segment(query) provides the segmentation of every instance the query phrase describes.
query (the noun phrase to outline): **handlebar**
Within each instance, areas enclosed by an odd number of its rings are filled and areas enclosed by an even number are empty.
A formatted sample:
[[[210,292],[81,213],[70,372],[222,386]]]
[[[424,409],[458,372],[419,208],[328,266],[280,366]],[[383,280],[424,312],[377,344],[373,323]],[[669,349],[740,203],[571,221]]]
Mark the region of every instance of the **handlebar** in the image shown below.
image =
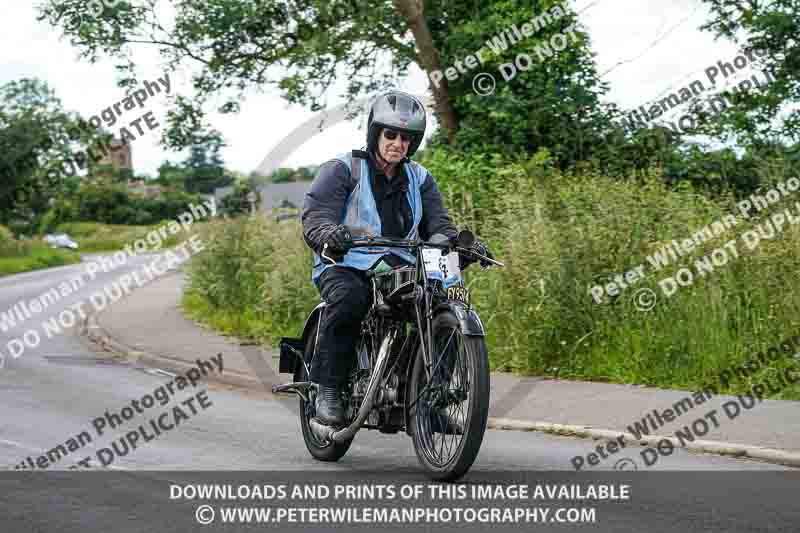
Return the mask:
[[[389,247],[414,249],[422,246],[439,248],[444,249],[451,249],[461,254],[470,255],[482,261],[498,266],[505,267],[504,263],[495,260],[480,254],[469,248],[455,245],[448,241],[438,243],[416,239],[401,239],[382,237],[364,237],[349,240],[345,245],[345,252],[355,248],[372,247]],[[321,257],[327,260],[332,264],[336,264],[336,261],[326,255],[328,246],[326,242],[321,253]]]

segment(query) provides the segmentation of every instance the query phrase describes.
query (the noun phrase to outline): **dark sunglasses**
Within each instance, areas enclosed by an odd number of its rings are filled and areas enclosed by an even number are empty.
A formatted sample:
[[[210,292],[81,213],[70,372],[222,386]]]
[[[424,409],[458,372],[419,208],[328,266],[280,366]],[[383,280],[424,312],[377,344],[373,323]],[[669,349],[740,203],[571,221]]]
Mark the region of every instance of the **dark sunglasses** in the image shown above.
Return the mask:
[[[401,141],[409,143],[413,140],[413,136],[402,133],[388,129],[383,129],[383,135],[386,139],[391,141],[396,139],[398,135],[400,135]]]

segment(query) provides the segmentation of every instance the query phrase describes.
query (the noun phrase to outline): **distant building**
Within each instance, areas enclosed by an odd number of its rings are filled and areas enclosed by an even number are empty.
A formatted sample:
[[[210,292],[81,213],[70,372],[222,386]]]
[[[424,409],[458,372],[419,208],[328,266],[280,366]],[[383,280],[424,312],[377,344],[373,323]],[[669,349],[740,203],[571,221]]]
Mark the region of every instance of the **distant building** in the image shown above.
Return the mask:
[[[106,153],[98,160],[97,165],[110,165],[116,170],[128,169],[133,173],[132,156],[132,147],[129,142],[117,139],[112,139],[110,144],[111,148],[110,152]]]
[[[302,209],[305,195],[310,189],[312,181],[300,181],[265,185],[258,188],[257,191],[260,196],[262,211],[269,212],[277,208],[297,208]]]
[[[100,158],[95,162],[90,162],[90,168],[86,178],[89,182],[102,182],[111,179],[112,175],[108,171],[109,166],[117,172],[126,171],[123,177],[133,177],[132,150],[130,143],[117,139],[112,139],[110,143],[110,150],[106,152],[99,146],[93,148],[91,152]]]

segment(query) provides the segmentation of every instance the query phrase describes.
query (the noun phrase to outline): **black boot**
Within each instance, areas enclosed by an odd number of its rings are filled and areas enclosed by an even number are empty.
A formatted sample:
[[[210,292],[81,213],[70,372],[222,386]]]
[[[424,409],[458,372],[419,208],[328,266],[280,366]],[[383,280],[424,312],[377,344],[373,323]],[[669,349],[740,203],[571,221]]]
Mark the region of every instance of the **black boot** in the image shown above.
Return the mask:
[[[315,418],[324,425],[339,427],[345,425],[344,414],[341,400],[341,396],[337,388],[318,385],[318,391],[315,404],[316,414]]]

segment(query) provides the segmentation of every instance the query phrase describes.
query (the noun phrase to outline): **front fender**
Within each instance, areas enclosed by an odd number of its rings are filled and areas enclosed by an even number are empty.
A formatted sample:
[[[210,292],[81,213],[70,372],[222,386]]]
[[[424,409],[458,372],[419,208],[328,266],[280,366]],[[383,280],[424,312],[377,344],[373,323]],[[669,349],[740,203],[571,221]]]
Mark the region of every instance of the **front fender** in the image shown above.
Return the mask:
[[[479,336],[485,336],[485,330],[481,320],[477,313],[474,309],[469,309],[464,305],[458,302],[449,301],[441,303],[434,308],[434,315],[444,310],[449,310],[455,314],[460,324],[463,335]]]

